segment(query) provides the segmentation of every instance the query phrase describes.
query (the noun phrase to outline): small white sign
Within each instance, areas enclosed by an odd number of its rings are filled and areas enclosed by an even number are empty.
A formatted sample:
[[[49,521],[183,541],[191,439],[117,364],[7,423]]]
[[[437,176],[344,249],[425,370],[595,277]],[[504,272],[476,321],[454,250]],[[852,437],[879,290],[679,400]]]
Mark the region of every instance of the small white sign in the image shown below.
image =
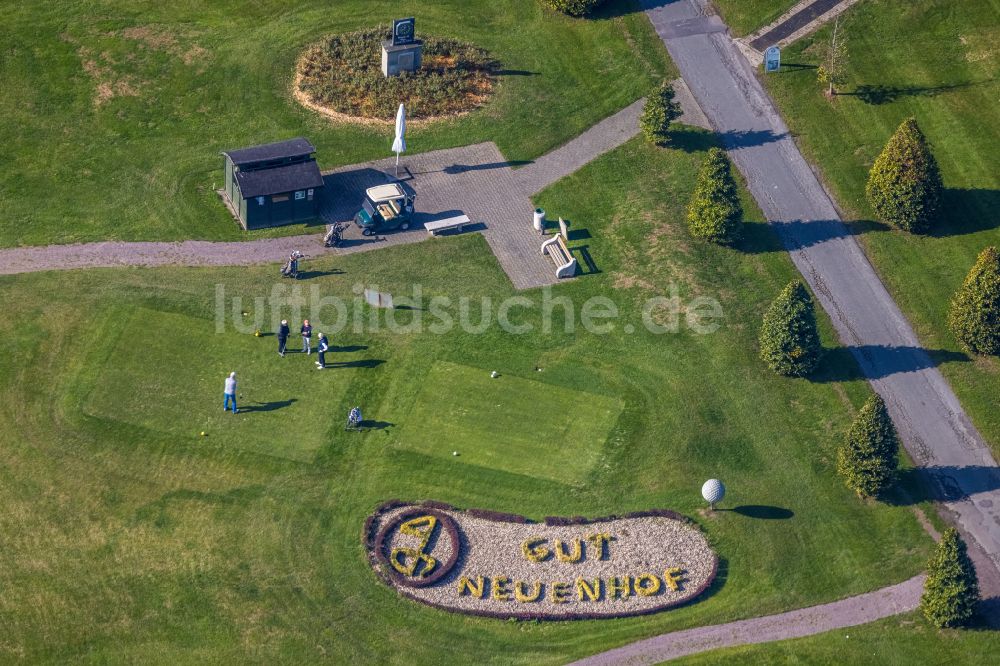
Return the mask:
[[[780,50],[778,46],[770,46],[765,52],[765,72],[775,72],[779,70],[780,66]]]

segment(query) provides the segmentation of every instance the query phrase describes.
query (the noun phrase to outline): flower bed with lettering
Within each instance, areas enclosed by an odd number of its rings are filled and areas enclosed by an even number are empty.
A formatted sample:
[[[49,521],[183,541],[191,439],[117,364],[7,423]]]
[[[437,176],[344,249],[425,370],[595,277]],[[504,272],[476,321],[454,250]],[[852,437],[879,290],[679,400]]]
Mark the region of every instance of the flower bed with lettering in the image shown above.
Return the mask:
[[[294,86],[295,98],[306,107],[336,119],[392,122],[400,102],[405,104],[409,118],[419,121],[462,114],[484,105],[492,94],[499,63],[483,49],[461,41],[430,36],[423,37],[423,54],[421,66],[416,72],[406,72],[398,76],[386,77],[381,72],[381,41],[389,36],[386,29],[378,28],[329,36],[307,48],[298,62]]]
[[[672,511],[659,510],[593,519],[552,517],[539,524],[521,516],[480,510],[463,511],[437,501],[414,504],[392,501],[381,505],[365,524],[365,539],[371,565],[383,580],[409,598],[441,609],[500,618],[537,619],[594,619],[652,613],[691,601],[707,590],[716,575],[718,560],[701,531],[686,518]]]

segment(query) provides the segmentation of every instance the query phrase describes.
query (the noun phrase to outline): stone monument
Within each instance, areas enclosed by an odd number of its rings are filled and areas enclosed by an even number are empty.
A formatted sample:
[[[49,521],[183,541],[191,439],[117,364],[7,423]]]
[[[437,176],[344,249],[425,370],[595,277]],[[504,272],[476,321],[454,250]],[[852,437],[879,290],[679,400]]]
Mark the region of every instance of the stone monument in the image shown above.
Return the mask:
[[[381,64],[384,77],[394,76],[406,71],[417,71],[421,65],[422,42],[415,38],[415,19],[411,17],[402,19],[394,19],[391,38],[382,42],[382,57]]]

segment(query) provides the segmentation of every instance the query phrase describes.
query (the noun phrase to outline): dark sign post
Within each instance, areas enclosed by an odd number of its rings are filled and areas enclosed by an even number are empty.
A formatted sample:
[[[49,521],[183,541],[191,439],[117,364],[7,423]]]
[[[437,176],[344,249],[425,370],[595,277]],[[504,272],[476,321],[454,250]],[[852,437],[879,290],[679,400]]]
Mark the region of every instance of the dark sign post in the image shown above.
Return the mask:
[[[412,72],[417,71],[421,68],[422,42],[415,37],[415,18],[393,19],[391,39],[382,42],[382,71],[385,76],[395,76],[404,72]]]
[[[769,73],[779,71],[780,65],[780,50],[778,46],[770,46],[765,52],[765,72]]]
[[[400,19],[394,19],[392,31],[392,45],[395,46],[410,44],[415,41],[415,17]]]

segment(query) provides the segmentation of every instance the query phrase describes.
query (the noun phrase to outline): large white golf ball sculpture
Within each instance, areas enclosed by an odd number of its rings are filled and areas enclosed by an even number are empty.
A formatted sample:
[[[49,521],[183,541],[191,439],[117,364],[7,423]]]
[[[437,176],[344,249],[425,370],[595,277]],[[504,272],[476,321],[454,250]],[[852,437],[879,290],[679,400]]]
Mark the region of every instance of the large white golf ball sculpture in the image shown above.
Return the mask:
[[[715,510],[715,504],[723,499],[725,494],[725,488],[721,481],[714,479],[710,479],[702,485],[702,495],[705,500],[710,503],[712,509]]]

